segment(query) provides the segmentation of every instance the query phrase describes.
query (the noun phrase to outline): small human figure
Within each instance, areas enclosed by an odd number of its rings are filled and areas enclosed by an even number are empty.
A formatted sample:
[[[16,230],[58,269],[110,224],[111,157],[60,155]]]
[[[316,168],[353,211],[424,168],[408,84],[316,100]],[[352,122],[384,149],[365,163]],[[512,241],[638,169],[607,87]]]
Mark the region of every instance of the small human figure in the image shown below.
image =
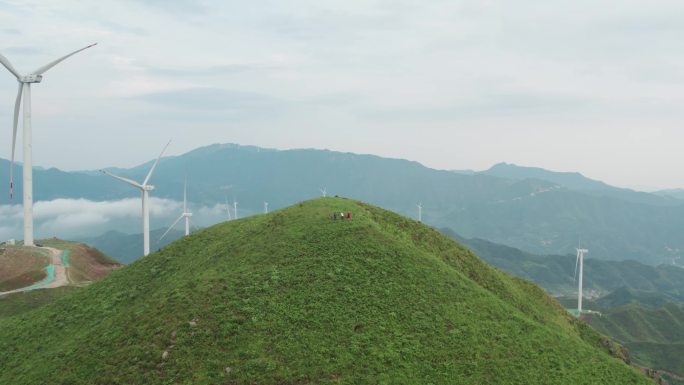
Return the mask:
[[[349,210],[347,213],[347,220],[350,220],[351,216],[351,214]]]
[[[333,215],[333,220],[337,220],[337,212],[334,212]]]
[[[340,212],[340,218],[341,220],[344,219],[344,212]]]

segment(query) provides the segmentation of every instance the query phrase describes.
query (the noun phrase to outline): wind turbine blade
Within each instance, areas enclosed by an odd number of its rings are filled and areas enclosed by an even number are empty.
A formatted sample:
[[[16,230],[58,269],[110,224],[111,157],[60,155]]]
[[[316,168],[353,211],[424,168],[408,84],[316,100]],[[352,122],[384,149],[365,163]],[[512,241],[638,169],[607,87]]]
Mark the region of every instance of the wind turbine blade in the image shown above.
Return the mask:
[[[98,44],[96,43],[95,43],[75,51],[43,66],[34,71],[33,72],[32,74],[36,75],[40,75],[64,60],[76,54],[77,53],[94,46]]]
[[[19,80],[21,76],[16,69],[15,69],[7,58],[1,54],[0,55],[0,63],[6,68]]]
[[[136,182],[130,179],[118,176],[109,172],[105,170],[100,170],[103,174],[107,175],[124,182],[138,188],[142,189],[143,186]]]
[[[183,211],[185,214],[187,211],[187,178],[186,176],[184,187],[184,199],[183,204],[184,202]]]
[[[21,100],[23,89],[23,83],[20,82],[19,85],[17,97],[15,102],[14,117],[13,123],[12,146],[11,150],[10,171],[10,200],[13,196],[13,176],[14,162],[16,142],[17,131],[19,112],[21,104]]]
[[[577,276],[577,272],[579,261],[580,256],[579,252],[578,252],[576,260],[575,270],[573,278],[573,281],[575,281]]]
[[[159,239],[160,242],[167,234],[168,234],[171,229],[173,229],[184,216],[182,214],[167,230]]]
[[[171,140],[169,140],[169,141],[163,149],[151,168],[146,177],[143,183],[143,185],[147,185],[147,184],[157,165],[160,159],[167,148],[171,142]]]

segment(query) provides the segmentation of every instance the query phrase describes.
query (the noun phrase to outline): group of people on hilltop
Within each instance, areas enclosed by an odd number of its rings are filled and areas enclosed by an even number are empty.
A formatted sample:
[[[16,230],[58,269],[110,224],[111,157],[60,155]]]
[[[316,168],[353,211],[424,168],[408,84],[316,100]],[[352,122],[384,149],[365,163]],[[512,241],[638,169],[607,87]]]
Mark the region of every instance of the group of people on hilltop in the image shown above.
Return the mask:
[[[345,217],[345,213],[343,212],[333,212],[332,217],[333,220],[337,220],[339,215],[339,219],[344,221]],[[349,210],[346,214],[346,219],[349,220],[351,219],[351,213]]]

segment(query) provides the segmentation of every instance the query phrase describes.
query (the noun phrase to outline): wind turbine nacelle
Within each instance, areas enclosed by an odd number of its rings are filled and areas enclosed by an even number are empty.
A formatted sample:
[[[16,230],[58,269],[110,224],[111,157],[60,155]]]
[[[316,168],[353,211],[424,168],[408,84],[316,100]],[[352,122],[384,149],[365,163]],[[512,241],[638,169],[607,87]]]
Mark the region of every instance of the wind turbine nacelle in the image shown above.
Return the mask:
[[[144,185],[142,186],[143,190],[147,191],[151,191],[154,190],[155,187],[152,185]]]
[[[191,217],[194,215],[191,213],[185,213],[183,214],[187,217]]]
[[[40,83],[42,80],[42,75],[35,74],[31,74],[31,75],[22,76],[21,78],[21,82],[24,83]]]

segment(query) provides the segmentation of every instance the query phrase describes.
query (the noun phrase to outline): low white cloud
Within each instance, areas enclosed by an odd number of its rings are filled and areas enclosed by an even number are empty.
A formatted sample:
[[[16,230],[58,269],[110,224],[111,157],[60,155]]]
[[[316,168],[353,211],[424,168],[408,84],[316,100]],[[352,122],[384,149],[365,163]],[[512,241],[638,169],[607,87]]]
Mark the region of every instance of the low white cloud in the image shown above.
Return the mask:
[[[66,239],[72,239],[97,236],[107,231],[114,230],[129,233],[140,233],[142,210],[140,198],[129,198],[115,201],[92,201],[84,199],[60,199],[36,202],[34,206],[34,232],[36,238],[56,237]],[[150,220],[152,229],[168,227],[182,213],[182,202],[166,199],[150,197]],[[23,239],[23,210],[21,205],[0,205],[0,239]],[[218,204],[214,206],[189,207],[194,213],[193,220],[194,224],[201,227],[211,225],[225,220],[227,215],[225,205]]]

